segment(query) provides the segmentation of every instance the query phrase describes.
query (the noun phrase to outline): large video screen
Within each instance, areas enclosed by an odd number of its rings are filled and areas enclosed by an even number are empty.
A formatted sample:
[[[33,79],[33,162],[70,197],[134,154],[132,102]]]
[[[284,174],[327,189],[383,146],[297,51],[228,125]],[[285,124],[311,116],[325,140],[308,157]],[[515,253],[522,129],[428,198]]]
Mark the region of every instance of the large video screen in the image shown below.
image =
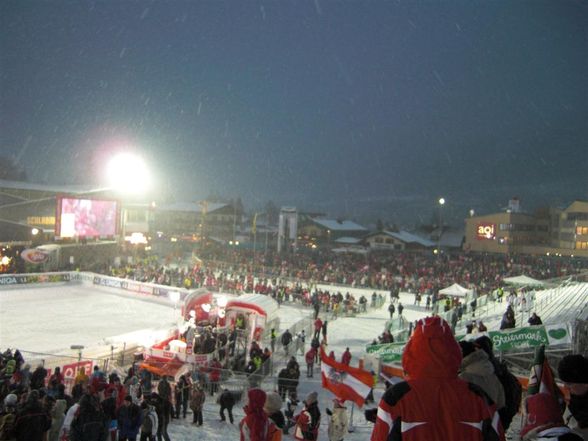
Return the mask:
[[[55,235],[62,238],[104,237],[115,236],[118,231],[118,226],[119,206],[117,201],[109,200],[90,199],[67,197],[59,197],[57,200],[57,208],[55,228]]]

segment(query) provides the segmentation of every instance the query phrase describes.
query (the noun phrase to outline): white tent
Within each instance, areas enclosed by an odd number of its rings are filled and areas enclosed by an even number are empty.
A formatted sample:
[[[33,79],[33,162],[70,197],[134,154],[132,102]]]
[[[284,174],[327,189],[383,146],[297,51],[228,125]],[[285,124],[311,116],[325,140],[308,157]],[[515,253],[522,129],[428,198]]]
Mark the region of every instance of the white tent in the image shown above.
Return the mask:
[[[456,283],[454,283],[454,284],[450,286],[439,291],[439,294],[450,296],[465,297],[470,294],[472,294],[473,290],[467,289]]]
[[[503,279],[504,283],[512,285],[521,286],[534,286],[536,287],[543,286],[544,282],[532,278],[524,275],[519,276],[511,277]]]

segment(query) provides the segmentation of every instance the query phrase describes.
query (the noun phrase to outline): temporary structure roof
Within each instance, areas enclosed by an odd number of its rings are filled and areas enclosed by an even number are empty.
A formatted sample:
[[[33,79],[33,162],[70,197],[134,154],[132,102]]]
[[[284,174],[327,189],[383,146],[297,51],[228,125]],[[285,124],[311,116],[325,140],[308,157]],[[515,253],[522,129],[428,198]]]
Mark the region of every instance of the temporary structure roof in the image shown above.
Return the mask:
[[[472,293],[472,290],[468,289],[467,289],[456,283],[454,283],[454,284],[450,286],[439,291],[440,294],[451,296],[465,297],[467,295]]]
[[[272,317],[276,315],[278,311],[278,305],[276,301],[268,295],[258,294],[245,294],[235,298],[228,300],[225,309],[228,311],[232,309],[252,310],[263,316]]]
[[[511,277],[503,279],[504,283],[512,285],[525,286],[543,286],[544,282],[537,280],[525,275],[521,275],[519,276]]]

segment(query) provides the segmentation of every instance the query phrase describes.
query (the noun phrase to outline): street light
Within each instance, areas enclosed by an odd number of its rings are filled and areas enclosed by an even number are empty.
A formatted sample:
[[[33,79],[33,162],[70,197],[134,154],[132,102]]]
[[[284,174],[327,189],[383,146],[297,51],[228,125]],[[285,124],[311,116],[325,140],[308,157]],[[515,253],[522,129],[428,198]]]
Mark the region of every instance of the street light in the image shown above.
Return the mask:
[[[78,352],[78,363],[82,362],[81,361],[82,355],[82,350],[86,347],[83,345],[71,345],[70,348],[72,350],[77,350]]]
[[[437,248],[440,254],[440,245],[442,232],[443,224],[442,213],[442,209],[446,201],[442,196],[438,201],[439,205],[439,226],[438,241]]]

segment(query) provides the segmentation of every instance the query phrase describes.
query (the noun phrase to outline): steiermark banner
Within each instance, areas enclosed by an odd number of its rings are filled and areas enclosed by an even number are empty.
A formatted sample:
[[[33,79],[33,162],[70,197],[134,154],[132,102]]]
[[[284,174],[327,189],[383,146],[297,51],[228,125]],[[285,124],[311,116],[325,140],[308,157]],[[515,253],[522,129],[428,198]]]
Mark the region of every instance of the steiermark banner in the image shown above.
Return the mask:
[[[544,325],[497,331],[491,331],[487,333],[462,335],[457,335],[455,340],[474,339],[482,335],[487,335],[492,339],[494,352],[498,351],[502,352],[517,349],[533,347],[542,345],[549,346],[563,345],[572,343],[569,323],[566,324]],[[385,363],[400,362],[404,348],[407,343],[389,343],[385,344],[369,345],[365,348],[367,353],[379,357],[380,361]]]
[[[386,363],[400,362],[401,360],[403,351],[406,343],[384,343],[386,344],[368,345],[366,348],[366,352],[371,355],[378,356],[381,362]]]
[[[488,333],[494,345],[494,351],[508,351],[514,349],[534,347],[542,345],[551,346],[568,344],[572,343],[569,324],[558,324],[556,325],[546,325],[527,327],[517,329],[498,331],[492,331]]]

